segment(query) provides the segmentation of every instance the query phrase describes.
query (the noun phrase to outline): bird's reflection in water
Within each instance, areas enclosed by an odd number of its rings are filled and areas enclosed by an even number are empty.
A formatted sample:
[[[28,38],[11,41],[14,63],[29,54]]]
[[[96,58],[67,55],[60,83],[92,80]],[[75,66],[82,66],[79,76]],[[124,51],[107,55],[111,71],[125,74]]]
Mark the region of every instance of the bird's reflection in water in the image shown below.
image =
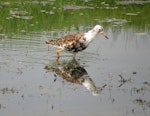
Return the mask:
[[[85,67],[80,66],[80,65],[74,58],[73,60],[65,61],[61,61],[63,62],[58,64],[60,65],[56,64],[50,65],[50,64],[45,66],[45,69],[49,71],[54,72],[59,76],[63,78],[65,80],[69,82],[78,84],[82,85],[88,90],[92,93],[92,95],[96,96],[100,94],[100,93],[104,88],[107,85],[105,85],[101,87],[96,87],[95,83],[93,81],[89,76],[87,72],[84,68]]]

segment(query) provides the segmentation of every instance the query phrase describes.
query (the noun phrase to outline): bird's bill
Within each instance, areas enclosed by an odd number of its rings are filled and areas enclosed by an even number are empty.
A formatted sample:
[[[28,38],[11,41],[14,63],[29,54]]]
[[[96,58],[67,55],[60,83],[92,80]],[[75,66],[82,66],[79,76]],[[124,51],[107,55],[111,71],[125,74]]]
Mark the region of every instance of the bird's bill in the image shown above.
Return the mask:
[[[107,39],[109,39],[105,33],[104,31],[103,31],[99,33]]]

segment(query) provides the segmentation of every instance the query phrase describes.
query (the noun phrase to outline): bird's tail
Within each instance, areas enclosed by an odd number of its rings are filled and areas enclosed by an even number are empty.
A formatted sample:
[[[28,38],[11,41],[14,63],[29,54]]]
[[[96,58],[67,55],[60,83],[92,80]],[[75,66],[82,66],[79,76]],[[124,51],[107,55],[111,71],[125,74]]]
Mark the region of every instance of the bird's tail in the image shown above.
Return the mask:
[[[59,44],[58,40],[53,40],[49,39],[44,42],[47,44],[56,45],[60,45]]]

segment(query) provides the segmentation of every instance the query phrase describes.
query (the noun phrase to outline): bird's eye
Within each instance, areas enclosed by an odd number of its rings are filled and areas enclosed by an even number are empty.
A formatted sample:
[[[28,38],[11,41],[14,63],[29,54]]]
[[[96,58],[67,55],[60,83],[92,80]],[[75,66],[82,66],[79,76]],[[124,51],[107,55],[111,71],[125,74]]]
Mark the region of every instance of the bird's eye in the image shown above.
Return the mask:
[[[99,32],[103,31],[101,30],[103,29],[99,29]]]

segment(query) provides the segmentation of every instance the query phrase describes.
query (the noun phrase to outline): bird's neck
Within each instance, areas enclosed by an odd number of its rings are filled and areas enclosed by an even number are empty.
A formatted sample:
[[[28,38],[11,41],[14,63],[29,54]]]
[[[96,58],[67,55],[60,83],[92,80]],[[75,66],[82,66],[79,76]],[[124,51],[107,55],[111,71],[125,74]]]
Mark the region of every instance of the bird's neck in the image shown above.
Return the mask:
[[[91,42],[93,41],[98,33],[96,32],[92,29],[93,30],[91,30],[86,33],[85,34],[86,41],[90,43]]]

